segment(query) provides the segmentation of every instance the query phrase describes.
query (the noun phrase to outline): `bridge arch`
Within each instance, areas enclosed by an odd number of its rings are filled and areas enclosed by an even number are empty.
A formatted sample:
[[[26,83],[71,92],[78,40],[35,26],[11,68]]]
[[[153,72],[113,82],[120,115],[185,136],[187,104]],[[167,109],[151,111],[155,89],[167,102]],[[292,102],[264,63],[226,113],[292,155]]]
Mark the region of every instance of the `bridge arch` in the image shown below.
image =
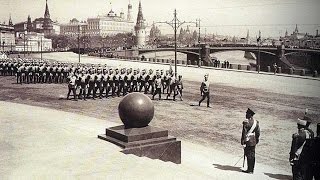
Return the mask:
[[[177,50],[178,53],[186,54],[187,56],[187,61],[189,61],[188,64],[189,64],[192,63],[190,64],[196,65],[199,58],[199,53],[197,52],[190,51],[178,49]],[[160,49],[151,49],[147,50],[139,51],[139,55],[143,55],[147,53],[162,52],[173,52],[174,54],[174,49],[172,50],[173,49],[160,48],[162,49],[158,48]]]

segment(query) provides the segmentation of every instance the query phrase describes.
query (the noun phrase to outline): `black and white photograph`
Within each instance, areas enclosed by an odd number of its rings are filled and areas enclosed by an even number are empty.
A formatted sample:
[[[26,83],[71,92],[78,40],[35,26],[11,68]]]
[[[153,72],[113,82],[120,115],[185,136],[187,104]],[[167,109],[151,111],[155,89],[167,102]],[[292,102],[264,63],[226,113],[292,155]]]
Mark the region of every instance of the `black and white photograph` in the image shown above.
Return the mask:
[[[163,180],[187,180],[320,180],[320,23],[320,0],[160,0],[0,0],[0,180],[23,179],[30,180],[62,179]]]

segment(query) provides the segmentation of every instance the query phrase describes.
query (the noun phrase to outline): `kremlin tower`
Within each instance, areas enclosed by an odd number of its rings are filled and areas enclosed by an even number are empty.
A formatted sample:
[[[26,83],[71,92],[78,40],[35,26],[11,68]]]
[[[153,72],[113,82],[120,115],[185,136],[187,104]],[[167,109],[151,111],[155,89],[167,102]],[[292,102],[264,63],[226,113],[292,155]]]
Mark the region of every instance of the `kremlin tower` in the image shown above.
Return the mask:
[[[135,27],[136,39],[136,46],[139,48],[144,47],[146,44],[146,28],[145,21],[143,17],[142,9],[141,5],[141,1],[139,1],[139,9],[138,13],[137,20]]]
[[[43,26],[43,31],[45,35],[48,35],[54,33],[52,22],[52,20],[50,18],[49,8],[48,7],[47,0],[46,1],[46,5],[44,17]]]

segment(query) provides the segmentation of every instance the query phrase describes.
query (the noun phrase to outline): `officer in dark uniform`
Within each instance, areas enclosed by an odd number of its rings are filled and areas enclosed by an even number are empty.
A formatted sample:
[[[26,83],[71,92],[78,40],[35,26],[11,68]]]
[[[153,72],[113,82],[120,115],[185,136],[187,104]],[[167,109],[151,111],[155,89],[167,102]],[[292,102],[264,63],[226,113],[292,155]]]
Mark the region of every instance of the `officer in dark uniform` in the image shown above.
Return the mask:
[[[253,174],[254,170],[255,162],[255,148],[256,146],[259,142],[260,132],[259,121],[253,119],[254,114],[255,114],[252,110],[248,108],[246,112],[246,119],[247,120],[243,121],[243,126],[241,140],[241,145],[243,145],[244,149],[244,154],[246,158],[247,156],[247,170],[246,170],[242,172]]]
[[[308,134],[306,129],[305,131],[305,127],[307,123],[307,121],[299,119],[298,118],[297,124],[298,132],[293,134],[292,137],[292,141],[290,155],[289,160],[290,164],[292,167],[293,180],[302,180],[304,179],[303,164],[301,161],[300,156],[306,141]]]

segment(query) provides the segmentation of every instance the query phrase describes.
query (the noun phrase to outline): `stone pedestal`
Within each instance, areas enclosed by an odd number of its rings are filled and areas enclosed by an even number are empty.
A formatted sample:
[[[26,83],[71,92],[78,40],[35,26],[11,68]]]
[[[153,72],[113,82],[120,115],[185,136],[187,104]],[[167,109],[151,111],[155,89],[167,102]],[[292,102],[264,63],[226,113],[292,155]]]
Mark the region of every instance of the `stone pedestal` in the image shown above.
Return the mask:
[[[181,164],[181,141],[177,141],[175,137],[168,136],[168,131],[158,128],[150,126],[145,127],[141,128],[130,128],[126,129],[123,125],[121,126],[112,127],[106,129],[106,134],[98,135],[98,138],[108,141],[117,145],[123,148],[122,152],[125,154],[133,154],[141,157],[142,156],[148,157],[152,159],[159,159],[163,161],[170,161],[177,164]]]

